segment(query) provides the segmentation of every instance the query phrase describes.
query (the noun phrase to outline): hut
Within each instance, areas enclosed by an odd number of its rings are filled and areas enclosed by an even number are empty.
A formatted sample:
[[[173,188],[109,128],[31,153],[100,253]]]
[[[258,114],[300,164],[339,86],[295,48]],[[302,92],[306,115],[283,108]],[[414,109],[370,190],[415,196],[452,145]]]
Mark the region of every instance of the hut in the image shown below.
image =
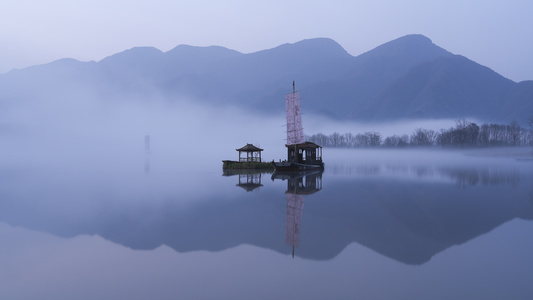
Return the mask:
[[[235,150],[239,152],[239,162],[261,162],[261,153],[263,149],[257,147],[252,144],[246,144],[246,145],[238,149]],[[246,155],[245,157],[241,157],[242,152],[243,153],[247,154]]]
[[[262,162],[261,152],[264,150],[251,144],[245,144],[247,145],[235,150],[239,152],[239,158],[237,161],[229,160],[223,160],[223,169],[258,169],[269,170],[273,169],[272,162]]]
[[[319,166],[323,167],[322,158],[322,147],[312,142],[305,142],[297,144],[287,145],[286,144],[287,150],[288,163],[296,163],[309,166]]]

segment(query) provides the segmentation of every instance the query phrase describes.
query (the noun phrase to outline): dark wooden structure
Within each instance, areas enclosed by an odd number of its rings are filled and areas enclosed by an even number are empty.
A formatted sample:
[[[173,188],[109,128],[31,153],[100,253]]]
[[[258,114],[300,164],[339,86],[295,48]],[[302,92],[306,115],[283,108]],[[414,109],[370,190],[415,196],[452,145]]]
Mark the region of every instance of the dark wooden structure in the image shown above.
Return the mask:
[[[246,145],[238,149],[235,150],[239,152],[239,162],[261,162],[261,153],[263,149],[257,147],[252,144],[246,144]],[[246,157],[241,157],[241,153],[246,153]]]
[[[279,162],[273,162],[275,169],[279,171],[295,171],[313,169],[324,169],[324,164],[322,160],[322,147],[314,143],[310,142],[304,142],[298,144],[286,145],[287,149],[287,161]]]
[[[322,147],[314,143],[310,142],[305,142],[300,144],[290,145],[286,145],[287,149],[288,158],[288,162],[292,162],[307,165],[322,165]]]

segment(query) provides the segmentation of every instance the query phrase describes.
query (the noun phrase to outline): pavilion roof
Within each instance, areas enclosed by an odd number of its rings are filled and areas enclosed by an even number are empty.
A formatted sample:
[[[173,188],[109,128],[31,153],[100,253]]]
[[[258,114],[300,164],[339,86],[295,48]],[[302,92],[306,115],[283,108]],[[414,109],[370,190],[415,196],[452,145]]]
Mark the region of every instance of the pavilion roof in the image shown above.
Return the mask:
[[[257,147],[252,144],[246,144],[246,145],[238,149],[236,149],[236,151],[253,152],[259,152],[264,150],[262,149]]]

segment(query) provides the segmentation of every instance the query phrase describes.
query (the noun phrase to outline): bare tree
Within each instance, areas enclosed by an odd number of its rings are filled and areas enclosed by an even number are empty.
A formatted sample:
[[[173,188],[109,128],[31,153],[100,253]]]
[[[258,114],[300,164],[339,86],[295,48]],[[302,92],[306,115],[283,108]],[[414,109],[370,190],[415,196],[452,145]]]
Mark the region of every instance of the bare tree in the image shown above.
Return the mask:
[[[429,130],[420,128],[417,128],[413,134],[411,136],[410,140],[410,144],[414,146],[429,146],[433,145],[435,138],[435,133],[433,130]]]
[[[380,146],[389,147],[422,146],[430,146],[436,144],[443,147],[470,147],[481,146],[485,147],[504,146],[520,146],[529,145],[533,146],[533,115],[528,121],[529,129],[522,128],[515,120],[508,125],[498,124],[483,124],[479,126],[475,123],[462,119],[456,121],[456,126],[448,129],[449,130],[441,129],[438,133],[432,130],[418,128],[409,136],[405,134],[401,136],[395,135],[383,139],[379,132],[370,131],[362,134],[359,133],[355,135],[351,133],[340,134],[336,132],[327,136],[321,133],[310,136],[309,140],[325,147],[348,147],[352,148],[361,147],[376,147]]]
[[[518,146],[520,143],[520,127],[516,121],[512,121],[508,128],[509,128],[508,132],[509,138],[509,143],[514,146]]]
[[[394,136],[387,137],[384,139],[383,144],[384,147],[398,147],[398,142],[399,144],[400,137],[396,135],[392,135]]]
[[[336,132],[331,135],[331,146],[336,147],[340,147],[341,145],[341,135],[338,133]]]
[[[488,124],[482,124],[482,125],[479,131],[478,137],[478,141],[481,146],[489,146],[490,142],[490,129]]]
[[[365,135],[368,136],[368,142],[369,142],[368,146],[373,147],[381,146],[382,141],[382,137],[380,133],[378,132],[366,132]]]
[[[369,143],[368,136],[364,134],[357,134],[355,137],[357,147],[368,147],[369,145]]]
[[[346,133],[344,139],[347,147],[351,148],[355,147],[356,143],[355,136],[351,133]]]

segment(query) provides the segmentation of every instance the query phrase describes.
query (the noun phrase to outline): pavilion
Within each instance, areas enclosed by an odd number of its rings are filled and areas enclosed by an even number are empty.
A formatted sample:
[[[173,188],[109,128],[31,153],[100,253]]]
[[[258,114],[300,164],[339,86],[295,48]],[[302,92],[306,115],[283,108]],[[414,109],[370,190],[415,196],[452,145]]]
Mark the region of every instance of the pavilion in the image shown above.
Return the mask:
[[[239,162],[261,162],[261,153],[263,149],[257,147],[252,144],[246,144],[246,145],[238,149],[235,150],[239,152]],[[246,153],[246,157],[241,157],[241,153]]]

